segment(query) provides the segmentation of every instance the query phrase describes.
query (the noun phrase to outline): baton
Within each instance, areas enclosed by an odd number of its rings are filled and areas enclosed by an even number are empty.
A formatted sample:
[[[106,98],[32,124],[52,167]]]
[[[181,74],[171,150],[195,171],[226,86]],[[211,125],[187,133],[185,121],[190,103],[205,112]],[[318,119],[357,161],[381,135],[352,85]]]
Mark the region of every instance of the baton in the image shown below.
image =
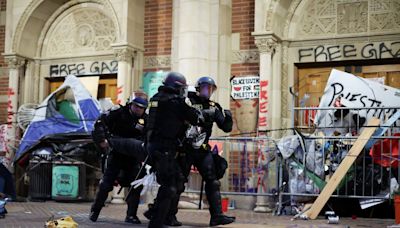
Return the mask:
[[[134,180],[132,182],[137,180],[141,172],[145,166],[148,159],[149,155],[147,155],[143,163],[143,164],[139,170],[139,171],[136,176]],[[130,193],[134,187],[132,184],[129,189],[127,194],[124,199],[126,201]],[[121,191],[122,187],[121,188],[118,193]]]
[[[201,183],[201,187],[199,199],[199,208],[198,208],[200,211],[202,204],[202,197],[203,195],[204,181],[202,177]]]

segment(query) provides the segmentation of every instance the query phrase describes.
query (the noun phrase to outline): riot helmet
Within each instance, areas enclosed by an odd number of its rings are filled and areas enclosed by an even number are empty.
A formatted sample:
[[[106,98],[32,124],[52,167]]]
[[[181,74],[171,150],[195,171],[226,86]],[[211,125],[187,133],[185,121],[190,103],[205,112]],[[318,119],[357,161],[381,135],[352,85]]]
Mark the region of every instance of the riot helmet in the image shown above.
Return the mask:
[[[181,73],[175,72],[168,72],[165,77],[163,81],[163,84],[164,86],[173,90],[177,93],[181,95],[186,95],[187,91],[187,89],[186,78]]]
[[[205,76],[199,78],[196,83],[196,89],[200,96],[204,97],[208,99],[210,98],[213,93],[217,88],[215,81],[210,77],[209,76]]]
[[[130,97],[129,100],[128,104],[130,107],[131,112],[139,117],[143,115],[144,112],[148,105],[147,94],[144,92],[140,90],[138,91],[134,91]]]

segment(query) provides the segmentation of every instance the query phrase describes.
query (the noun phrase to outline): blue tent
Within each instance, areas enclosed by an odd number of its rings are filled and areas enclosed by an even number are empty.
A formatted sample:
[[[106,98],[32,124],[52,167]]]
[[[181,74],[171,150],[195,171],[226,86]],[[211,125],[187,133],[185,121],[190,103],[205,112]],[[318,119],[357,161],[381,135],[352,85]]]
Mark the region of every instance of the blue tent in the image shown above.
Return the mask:
[[[68,75],[61,86],[44,100],[35,111],[33,119],[25,132],[15,156],[15,161],[19,160],[27,151],[31,148],[43,137],[51,134],[64,133],[73,133],[90,132],[93,128],[94,123],[101,111],[100,105],[96,99],[92,98],[90,94],[76,76]]]

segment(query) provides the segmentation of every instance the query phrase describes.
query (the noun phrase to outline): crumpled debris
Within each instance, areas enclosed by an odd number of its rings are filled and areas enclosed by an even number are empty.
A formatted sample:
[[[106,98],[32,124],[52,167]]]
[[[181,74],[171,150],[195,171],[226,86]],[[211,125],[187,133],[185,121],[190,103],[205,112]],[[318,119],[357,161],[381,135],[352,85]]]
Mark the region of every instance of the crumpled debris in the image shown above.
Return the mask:
[[[53,216],[46,222],[45,227],[48,228],[76,228],[78,227],[78,223],[75,222],[71,216],[69,216],[56,220],[54,220],[54,216]]]

